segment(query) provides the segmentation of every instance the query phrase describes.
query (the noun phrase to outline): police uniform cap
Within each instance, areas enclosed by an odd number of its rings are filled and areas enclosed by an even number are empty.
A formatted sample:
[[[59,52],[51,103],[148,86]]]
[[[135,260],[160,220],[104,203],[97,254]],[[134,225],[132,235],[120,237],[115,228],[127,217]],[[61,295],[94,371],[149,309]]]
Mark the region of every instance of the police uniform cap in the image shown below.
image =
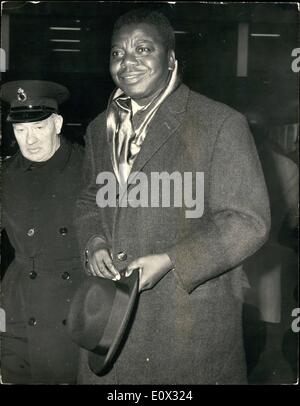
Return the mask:
[[[58,105],[67,100],[69,96],[69,92],[67,88],[59,84],[53,82],[36,80],[23,80],[17,81],[8,82],[1,86],[1,99],[10,104],[10,111],[6,120],[13,123],[32,122],[44,120],[52,114],[58,112]]]

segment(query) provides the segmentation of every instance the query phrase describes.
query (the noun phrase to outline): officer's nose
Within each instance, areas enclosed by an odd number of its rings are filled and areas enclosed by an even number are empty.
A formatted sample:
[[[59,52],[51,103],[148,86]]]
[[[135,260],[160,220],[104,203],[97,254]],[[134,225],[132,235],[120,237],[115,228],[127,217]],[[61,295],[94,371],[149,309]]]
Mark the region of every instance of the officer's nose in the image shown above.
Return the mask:
[[[34,144],[37,140],[37,139],[33,132],[31,128],[28,128],[27,130],[27,134],[26,141],[28,145],[30,145]]]

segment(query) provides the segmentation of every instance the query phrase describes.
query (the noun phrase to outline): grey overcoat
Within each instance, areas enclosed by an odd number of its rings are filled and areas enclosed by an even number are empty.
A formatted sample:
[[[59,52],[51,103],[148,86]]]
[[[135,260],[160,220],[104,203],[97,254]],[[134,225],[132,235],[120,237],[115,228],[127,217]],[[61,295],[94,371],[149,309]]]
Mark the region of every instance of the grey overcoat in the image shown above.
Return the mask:
[[[6,272],[1,287],[0,304],[6,311],[6,330],[9,336],[1,339],[1,366],[2,378],[5,383],[59,384],[76,382],[78,363],[78,348],[71,340],[66,331],[66,320],[71,299],[74,293],[83,281],[85,276],[81,267],[76,236],[73,224],[74,206],[80,188],[83,151],[78,145],[72,145],[62,139],[61,146],[51,159],[46,162],[34,163],[24,158],[20,152],[10,159],[5,168],[3,179],[3,202],[2,223],[15,250],[15,257]]]
[[[246,281],[241,266],[242,262],[259,248],[267,239],[270,223],[268,195],[256,149],[245,118],[241,114],[227,106],[192,91],[182,83],[163,103],[152,120],[145,140],[131,172],[142,171],[149,177],[152,172],[192,172],[204,172],[204,212],[200,218],[186,218],[186,207],[134,207],[99,208],[96,203],[96,194],[100,187],[96,182],[97,174],[106,171],[113,172],[106,134],[106,116],[104,111],[88,126],[86,142],[85,174],[89,180],[77,203],[76,224],[82,253],[88,241],[95,235],[100,235],[108,241],[116,266],[121,270],[135,258],[154,253],[168,253],[175,266],[155,287],[140,294],[136,312],[128,337],[112,370],[103,377],[97,377],[89,371],[86,360],[86,352],[82,351],[79,383],[118,384],[230,384],[247,382],[242,336],[241,307],[242,290]]]

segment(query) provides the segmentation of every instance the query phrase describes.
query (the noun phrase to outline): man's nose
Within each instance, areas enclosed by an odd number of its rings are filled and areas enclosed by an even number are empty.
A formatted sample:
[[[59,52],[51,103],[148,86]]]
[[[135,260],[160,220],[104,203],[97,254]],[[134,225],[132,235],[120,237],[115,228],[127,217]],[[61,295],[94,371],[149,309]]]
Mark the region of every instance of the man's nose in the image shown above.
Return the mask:
[[[126,66],[133,65],[137,64],[138,62],[136,57],[133,53],[127,52],[124,56],[122,61],[122,65]]]
[[[30,129],[28,129],[27,136],[26,140],[28,145],[34,144],[37,140],[37,139],[32,130]]]

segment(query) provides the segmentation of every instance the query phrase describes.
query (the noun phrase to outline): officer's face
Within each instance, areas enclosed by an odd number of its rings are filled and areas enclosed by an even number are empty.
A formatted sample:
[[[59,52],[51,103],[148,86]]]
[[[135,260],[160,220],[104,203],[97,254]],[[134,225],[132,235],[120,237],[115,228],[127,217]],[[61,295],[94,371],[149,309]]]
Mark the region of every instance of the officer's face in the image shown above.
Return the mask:
[[[115,84],[123,90],[127,96],[129,96],[139,104],[144,105],[151,101],[166,85],[169,71],[168,68],[173,67],[175,58],[174,51],[167,51],[157,30],[154,26],[143,23],[139,24],[132,24],[123,26],[112,38],[112,43],[110,61],[110,71]]]
[[[60,132],[63,120],[61,116],[54,114],[46,119],[38,122],[18,123],[13,124],[14,132],[16,138],[23,156],[31,161],[38,162],[43,162],[49,160],[60,146],[60,139],[58,135]]]

